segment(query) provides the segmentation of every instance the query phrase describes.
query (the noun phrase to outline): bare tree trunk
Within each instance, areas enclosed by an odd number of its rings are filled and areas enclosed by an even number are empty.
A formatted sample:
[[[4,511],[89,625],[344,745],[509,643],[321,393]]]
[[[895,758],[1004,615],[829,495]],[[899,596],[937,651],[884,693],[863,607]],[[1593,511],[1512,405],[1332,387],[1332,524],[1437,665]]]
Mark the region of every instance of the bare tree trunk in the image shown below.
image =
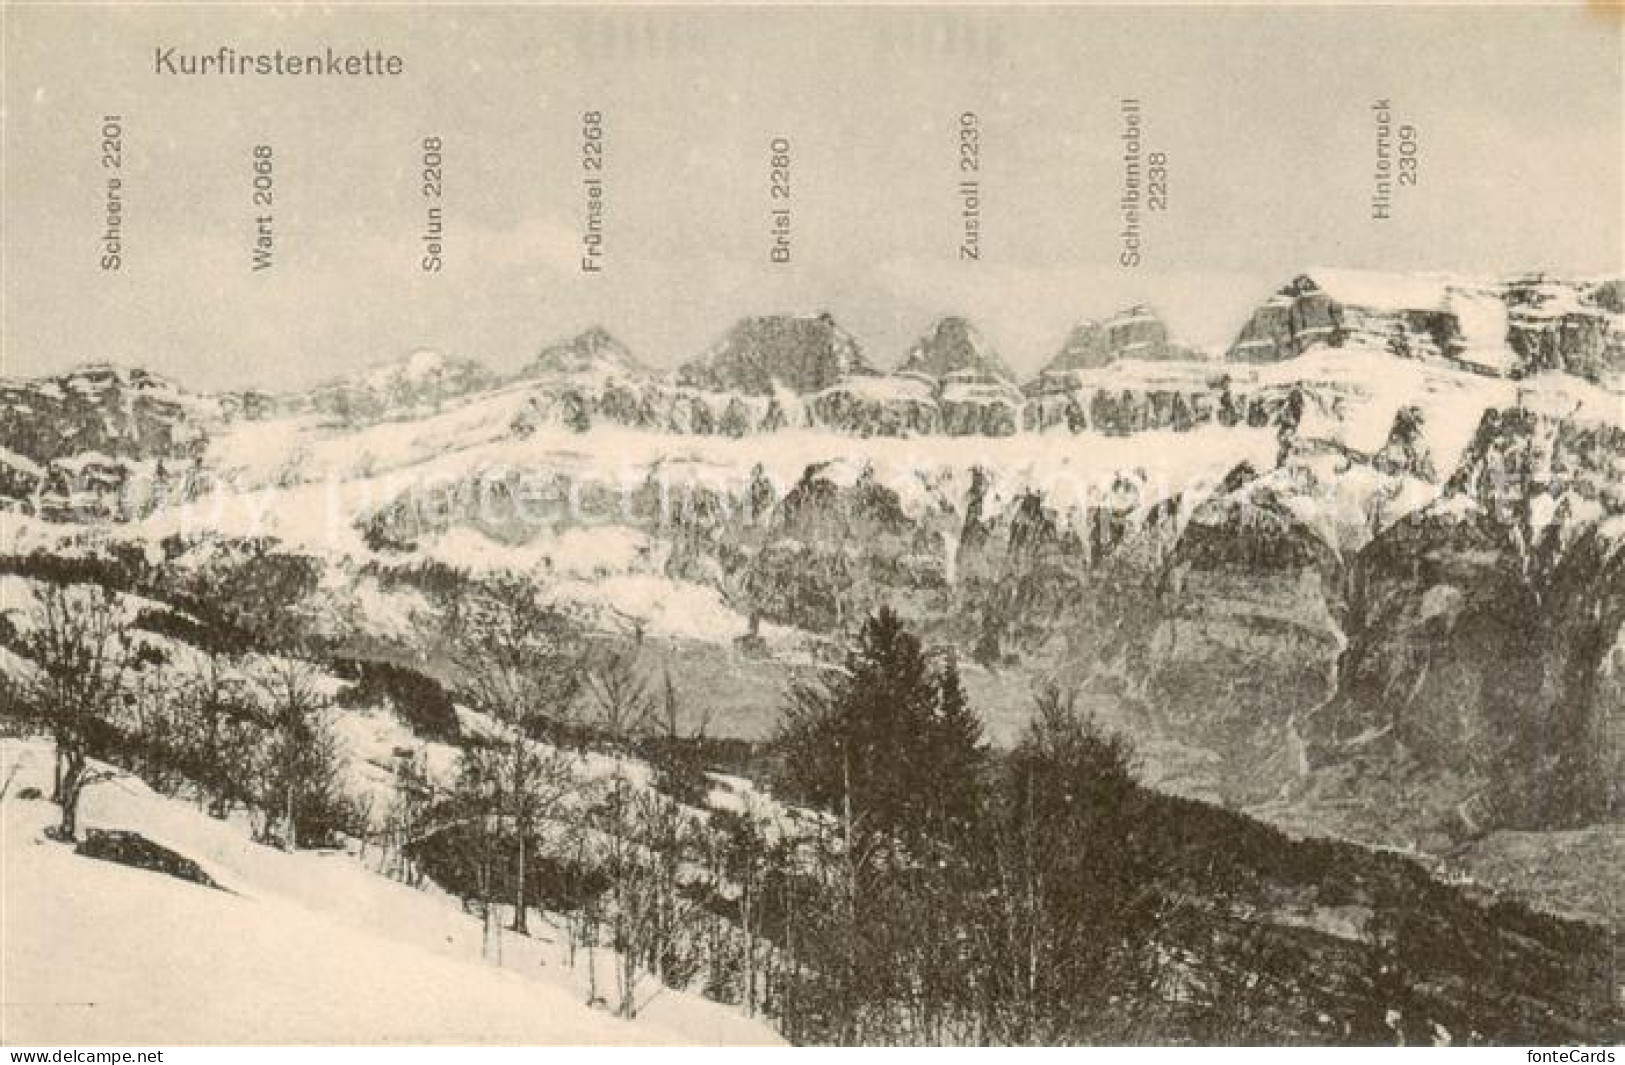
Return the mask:
[[[786,880],[785,886],[786,936],[786,960],[785,1001],[783,1006],[785,1031],[793,1043],[798,1034],[797,994],[800,972],[795,933],[797,929],[796,896],[793,885]]]
[[[61,818],[58,830],[58,837],[65,842],[77,840],[78,807],[85,771],[84,756],[76,751],[70,751],[66,753],[66,768],[61,774],[59,802],[61,806]]]
[[[76,841],[77,821],[77,795],[73,794],[71,798],[66,797],[62,807],[62,814],[59,829],[59,837],[62,841],[69,842]]]
[[[516,819],[517,843],[517,862],[515,900],[515,911],[511,931],[522,934],[528,934],[526,889],[526,840],[528,827],[525,823],[526,818],[522,815]]]
[[[747,872],[741,900],[741,914],[745,939],[745,1009],[747,1017],[755,1015],[757,977],[756,972],[755,935],[752,923],[753,898],[749,879],[751,874]]]
[[[521,734],[513,738],[510,764],[512,808],[516,841],[517,861],[515,885],[514,913],[511,930],[520,934],[528,934],[526,887],[526,848],[530,825],[530,801],[529,791],[535,784],[527,762],[526,737]]]
[[[855,989],[858,970],[857,914],[857,872],[851,788],[850,754],[843,742],[843,821],[846,875],[844,907],[846,911],[845,946],[845,970],[841,995],[843,1016],[841,1020],[843,1033],[842,1045],[855,1046],[857,1035]]]
[[[495,920],[491,888],[492,875],[491,870],[490,843],[488,837],[481,840],[481,853],[477,883],[479,892],[482,923],[482,953],[485,959],[497,964],[501,963],[500,940],[500,923]]]
[[[597,987],[596,956],[597,922],[594,918],[587,926],[590,930],[584,937],[587,950],[588,984],[588,1005],[598,1002],[600,998]]]
[[[635,1016],[636,956],[637,945],[633,944],[626,928],[626,917],[617,913],[615,940],[619,955],[617,964],[618,994],[617,1015],[630,1020]]]
[[[291,853],[297,849],[297,840],[295,814],[295,788],[291,783],[287,788],[285,794],[285,811],[286,827],[284,843],[284,850]]]

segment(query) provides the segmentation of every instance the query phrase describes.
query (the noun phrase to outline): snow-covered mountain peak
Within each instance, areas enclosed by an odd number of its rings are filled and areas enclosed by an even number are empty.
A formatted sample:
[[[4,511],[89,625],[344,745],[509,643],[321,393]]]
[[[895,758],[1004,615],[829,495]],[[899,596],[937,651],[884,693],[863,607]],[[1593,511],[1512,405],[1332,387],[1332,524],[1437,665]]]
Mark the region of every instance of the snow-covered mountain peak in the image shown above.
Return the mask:
[[[1317,267],[1299,276],[1262,302],[1245,324],[1227,354],[1232,363],[1270,363],[1297,358],[1316,347],[1362,346],[1374,352],[1495,377],[1521,377],[1555,368],[1619,391],[1625,362],[1625,298],[1617,279],[1561,280],[1544,275],[1527,275],[1510,280],[1477,280],[1444,273],[1398,273],[1371,270]]]
[[[603,327],[595,325],[571,338],[548,344],[524,370],[525,376],[563,375],[572,376],[649,376],[653,372],[639,360],[628,347]]]

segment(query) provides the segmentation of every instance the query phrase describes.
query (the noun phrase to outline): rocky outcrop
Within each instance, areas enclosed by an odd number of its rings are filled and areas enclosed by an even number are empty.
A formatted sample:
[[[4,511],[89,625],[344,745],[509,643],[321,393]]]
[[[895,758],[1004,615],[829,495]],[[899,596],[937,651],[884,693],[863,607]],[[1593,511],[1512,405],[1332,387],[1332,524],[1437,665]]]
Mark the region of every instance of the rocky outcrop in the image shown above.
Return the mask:
[[[896,372],[898,376],[929,384],[938,410],[940,430],[949,435],[1007,436],[1021,429],[1023,398],[1007,366],[972,323],[961,317],[946,317],[938,321],[914,344]]]
[[[640,362],[627,347],[602,327],[594,326],[572,338],[553,343],[544,348],[521,374],[526,377],[572,376],[622,376],[635,379],[655,377],[651,370]]]
[[[1229,350],[1228,359],[1233,362],[1250,363],[1269,363],[1297,357],[1315,343],[1337,343],[1342,325],[1342,308],[1334,298],[1323,291],[1313,277],[1302,275],[1284,287],[1254,311]]]
[[[217,412],[207,400],[187,394],[170,382],[145,370],[92,364],[66,374],[24,381],[0,381],[0,448],[40,464],[87,453],[125,459],[192,458],[202,454],[207,445],[209,423]]]
[[[282,396],[256,389],[222,392],[218,400],[222,416],[229,421],[262,421],[286,414],[297,413],[306,408],[302,397]]]
[[[836,324],[829,314],[808,317],[772,316],[747,318],[737,323],[709,354],[680,368],[679,383],[701,390],[739,393],[748,396],[770,396],[778,387],[800,394],[817,392],[837,384],[846,375],[868,371],[856,341]]]
[[[947,380],[939,385],[937,396],[941,430],[950,436],[1007,436],[1015,434],[1020,428],[1023,402],[1019,392],[1011,386],[1000,382],[964,380]]]
[[[906,513],[895,491],[880,482],[870,467],[834,462],[810,466],[772,511],[766,536],[743,572],[742,601],[763,618],[820,632],[843,631],[885,603],[912,616],[923,612],[921,599],[946,588],[948,575],[941,539],[928,519]]]
[[[1522,407],[1485,410],[1472,442],[1448,481],[1445,504],[1479,506],[1507,524],[1521,526],[1525,542],[1531,542],[1538,528],[1547,524],[1558,501],[1571,498],[1593,514],[1625,512],[1625,429],[1616,423],[1580,420]]]
[[[1412,359],[1499,374],[1508,370],[1504,306],[1494,287],[1470,285],[1430,276],[1390,275],[1366,271],[1318,271],[1298,277],[1255,311],[1231,347],[1228,359],[1243,363],[1272,363],[1297,357],[1318,346],[1356,348],[1377,357]]]
[[[33,513],[35,508],[34,498],[42,486],[45,468],[27,457],[10,451],[0,451],[0,510],[10,510],[23,513]]]
[[[1295,279],[1253,312],[1230,348],[1227,359],[1234,363],[1272,363],[1297,357],[1318,346],[1354,348],[1371,355],[1417,360],[1492,376],[1519,378],[1558,370],[1617,390],[1625,370],[1625,328],[1620,281],[1563,281],[1537,275],[1500,282],[1478,282],[1433,275],[1391,275],[1368,271],[1316,270]]]
[[[976,327],[965,318],[949,316],[938,320],[911,348],[897,369],[898,374],[918,375],[929,380],[1000,381],[1013,383],[1015,378],[998,354]]]
[[[1373,466],[1383,473],[1413,477],[1432,482],[1439,480],[1431,451],[1425,439],[1426,418],[1424,412],[1417,405],[1407,405],[1397,412],[1384,447],[1373,456]]]
[[[1567,285],[1540,277],[1530,277],[1508,283],[1504,297],[1509,307],[1508,342],[1518,359],[1517,368],[1520,376],[1552,370],[1569,373],[1618,390],[1625,385],[1625,287],[1620,280],[1580,285]]]
[[[1335,550],[1293,502],[1315,488],[1276,478],[1246,481],[1228,493],[1222,489],[1196,508],[1180,535],[1161,576],[1152,628],[1139,661],[1149,700],[1167,733],[1215,751],[1239,771],[1223,773],[1222,794],[1233,802],[1259,801],[1293,776],[1290,733],[1292,713],[1322,702],[1331,693],[1343,608],[1343,563]]]
[[[1024,388],[1029,403],[1023,413],[1023,427],[1029,431],[1045,431],[1062,426],[1073,432],[1092,430],[1118,435],[1148,429],[1186,430],[1216,418],[1220,393],[1227,379],[1204,368],[1195,351],[1170,342],[1168,328],[1151,308],[1137,304],[1102,322],[1086,321],[1074,328],[1055,357]],[[1181,364],[1139,380],[1107,370],[1123,361]]]
[[[909,436],[934,434],[942,431],[940,410],[932,387],[924,381],[900,375],[850,375],[840,383],[809,398],[808,407],[813,424],[825,429],[861,436]]]
[[[1582,826],[1618,808],[1625,707],[1618,682],[1625,588],[1619,481],[1625,434],[1612,426],[1584,426],[1515,409],[1489,412],[1442,498],[1381,533],[1355,560],[1346,652],[1340,664],[1336,696],[1303,720],[1307,757],[1316,765],[1377,762],[1412,766],[1421,807],[1434,816],[1417,830],[1458,838],[1500,827],[1540,829]]]
[[[1156,312],[1146,305],[1135,305],[1102,322],[1086,320],[1071,331],[1059,351],[1042,372],[1041,376],[1067,373],[1071,371],[1099,369],[1123,359],[1155,361],[1192,360],[1196,354],[1189,349],[1170,342],[1168,329]]]
[[[347,425],[362,425],[385,420],[415,417],[434,412],[454,400],[491,387],[499,381],[495,374],[473,360],[448,357],[436,352],[426,350],[413,353],[409,358],[323,383],[312,390],[301,400],[304,407]]]
[[[528,437],[543,425],[559,426],[584,434],[596,426],[613,425],[678,435],[739,437],[806,425],[807,410],[798,398],[784,394],[764,397],[705,391],[675,386],[666,382],[628,378],[601,378],[586,380],[564,378],[538,384],[509,424],[516,436]]]
[[[168,493],[188,493],[211,430],[221,417],[220,405],[184,392],[163,378],[142,370],[96,365],[63,375],[24,382],[0,382],[0,499],[7,500],[7,508],[57,521],[78,522],[124,520],[147,512]]]

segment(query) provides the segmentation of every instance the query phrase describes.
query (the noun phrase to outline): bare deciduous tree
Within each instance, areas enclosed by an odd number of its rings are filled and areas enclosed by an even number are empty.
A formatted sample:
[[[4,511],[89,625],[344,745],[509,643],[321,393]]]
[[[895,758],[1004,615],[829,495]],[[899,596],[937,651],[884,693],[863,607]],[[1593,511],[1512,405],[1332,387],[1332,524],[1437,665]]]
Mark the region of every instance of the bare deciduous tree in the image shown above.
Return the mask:
[[[255,761],[265,741],[265,733],[256,721],[256,709],[239,661],[222,654],[210,654],[203,670],[182,687],[176,696],[187,718],[189,747],[185,761],[199,787],[200,800],[206,795],[210,814],[220,819],[229,815],[234,808],[251,804],[255,799],[253,783]]]
[[[648,975],[657,978],[657,987],[686,985],[697,962],[688,936],[695,930],[699,893],[689,879],[703,875],[703,853],[698,829],[673,800],[635,782],[623,770],[617,773],[599,810],[604,841],[600,858],[608,883],[608,923],[616,955],[617,1013],[624,1018],[634,1018],[653,995],[640,999]]]
[[[518,735],[498,745],[475,747],[462,753],[462,776],[465,801],[486,817],[485,830],[480,838],[488,848],[502,845],[504,830],[511,831],[514,848],[513,897],[514,912],[511,931],[527,934],[530,894],[527,889],[529,867],[543,821],[557,821],[565,811],[565,800],[576,787],[571,757],[556,749]]]
[[[90,751],[100,734],[112,731],[131,665],[132,649],[122,605],[116,593],[103,587],[51,583],[40,592],[33,625],[24,638],[24,650],[37,667],[32,695],[36,711],[50,732],[57,748],[52,799],[61,805],[60,838],[76,839],[79,800],[86,788],[115,774],[89,765]]]
[[[277,819],[281,821],[280,843],[288,851],[298,848],[301,813],[332,827],[343,798],[340,786],[342,759],[330,724],[331,702],[320,690],[318,669],[311,662],[293,657],[275,657],[259,662],[254,675],[261,699],[262,724],[271,733],[261,766],[260,804],[265,812],[265,838],[272,836]]]
[[[639,662],[638,648],[634,646],[610,649],[600,653],[586,675],[586,684],[594,714],[591,724],[614,740],[625,740],[649,727],[654,717],[655,702]]]
[[[540,595],[534,584],[521,578],[506,577],[489,579],[455,602],[449,618],[449,640],[464,696],[477,709],[505,727],[491,751],[469,753],[479,762],[467,767],[490,783],[489,792],[500,816],[512,826],[516,844],[513,931],[527,933],[528,896],[526,886],[528,855],[539,818],[561,799],[570,779],[556,751],[545,751],[536,743],[564,725],[579,688],[582,656],[575,627]]]

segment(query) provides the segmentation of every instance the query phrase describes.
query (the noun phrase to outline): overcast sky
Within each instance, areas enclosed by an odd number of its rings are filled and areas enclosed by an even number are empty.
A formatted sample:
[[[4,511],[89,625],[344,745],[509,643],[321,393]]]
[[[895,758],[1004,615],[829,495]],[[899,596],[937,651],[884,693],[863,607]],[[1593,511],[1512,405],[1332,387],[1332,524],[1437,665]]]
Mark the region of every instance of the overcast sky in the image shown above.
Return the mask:
[[[1535,267],[1585,274],[1619,270],[1622,239],[1621,19],[1581,8],[1415,10],[1403,8],[952,9],[580,10],[500,8],[8,7],[4,11],[4,373],[29,376],[104,358],[147,366],[197,387],[299,385],[426,346],[510,368],[555,338],[601,322],[651,362],[670,365],[699,353],[742,314],[830,310],[886,366],[939,314],[969,314],[1017,370],[1032,371],[1054,353],[1070,324],[1142,300],[1159,307],[1182,338],[1222,346],[1252,304],[1311,264],[1498,274]],[[401,78],[177,78],[153,73],[154,47],[185,51],[382,50],[405,58]],[[1141,269],[1117,266],[1122,171],[1118,97],[1141,99],[1146,148],[1170,155],[1170,212],[1150,219]],[[1369,219],[1375,139],[1371,102],[1382,97],[1420,134],[1420,185],[1397,198],[1391,222]],[[580,114],[602,110],[607,140],[605,273],[581,275]],[[978,113],[982,132],[983,261],[958,261],[957,130],[963,110]],[[430,277],[417,270],[424,207],[416,177],[422,136],[445,139],[446,270]],[[104,113],[124,118],[125,269],[99,270],[106,197],[98,130]],[[275,145],[277,265],[263,273],[249,270],[251,147]],[[792,143],[793,264],[768,265],[768,140],[782,134]]]

